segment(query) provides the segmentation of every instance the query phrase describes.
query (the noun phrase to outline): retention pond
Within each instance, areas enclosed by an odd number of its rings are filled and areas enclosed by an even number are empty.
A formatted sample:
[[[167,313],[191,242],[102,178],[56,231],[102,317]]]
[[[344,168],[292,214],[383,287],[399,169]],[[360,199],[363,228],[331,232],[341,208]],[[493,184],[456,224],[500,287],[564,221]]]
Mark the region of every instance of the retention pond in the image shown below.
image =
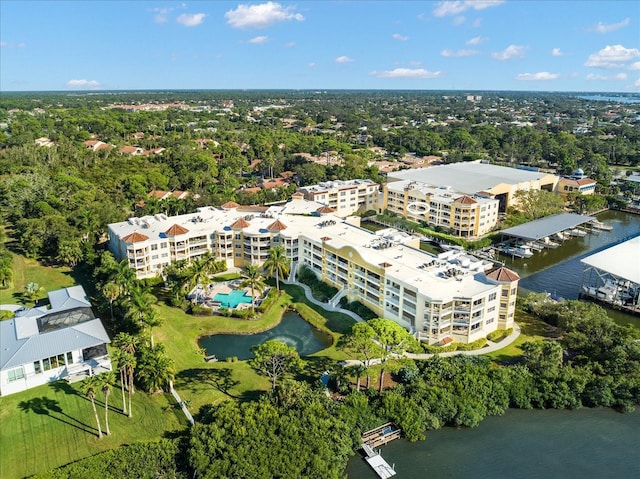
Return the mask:
[[[232,356],[242,360],[254,358],[250,348],[259,345],[269,340],[277,340],[295,348],[301,356],[307,356],[331,346],[332,340],[330,336],[314,327],[302,318],[297,312],[287,312],[283,317],[281,322],[272,329],[260,333],[245,335],[239,335],[223,334],[204,336],[198,341],[199,346],[205,349],[207,356],[213,355],[222,360]]]

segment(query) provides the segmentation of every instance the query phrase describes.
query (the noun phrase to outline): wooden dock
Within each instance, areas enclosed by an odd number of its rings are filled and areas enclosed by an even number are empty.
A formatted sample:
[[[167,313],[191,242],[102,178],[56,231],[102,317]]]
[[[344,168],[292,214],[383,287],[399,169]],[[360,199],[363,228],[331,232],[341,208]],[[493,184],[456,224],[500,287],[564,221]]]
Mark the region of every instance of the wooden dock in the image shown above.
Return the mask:
[[[393,440],[401,437],[401,429],[392,423],[386,423],[372,430],[363,433],[362,438],[363,443],[368,445],[373,448],[386,444]]]

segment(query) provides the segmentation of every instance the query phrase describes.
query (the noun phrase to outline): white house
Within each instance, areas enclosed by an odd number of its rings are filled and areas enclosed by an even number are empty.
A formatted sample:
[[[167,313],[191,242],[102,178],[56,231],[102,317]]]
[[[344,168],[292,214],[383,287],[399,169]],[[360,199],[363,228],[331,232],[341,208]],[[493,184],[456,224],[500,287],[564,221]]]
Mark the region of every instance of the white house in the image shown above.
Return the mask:
[[[76,286],[53,291],[48,294],[51,307],[23,308],[16,311],[14,318],[0,322],[0,397],[61,379],[73,380],[112,370],[107,348],[110,339],[99,318],[94,316],[89,300],[82,286]]]

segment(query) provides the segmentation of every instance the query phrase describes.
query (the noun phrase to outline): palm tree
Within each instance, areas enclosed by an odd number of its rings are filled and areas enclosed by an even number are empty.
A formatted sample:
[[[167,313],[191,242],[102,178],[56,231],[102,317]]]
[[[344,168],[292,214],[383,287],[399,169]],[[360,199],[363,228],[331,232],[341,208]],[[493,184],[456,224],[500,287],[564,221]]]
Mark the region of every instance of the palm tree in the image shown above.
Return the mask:
[[[129,296],[126,302],[126,307],[127,309],[126,316],[136,322],[139,326],[144,323],[144,317],[152,313],[152,305],[156,303],[157,299],[151,292],[149,287],[144,285],[141,283],[137,283],[131,288]]]
[[[110,273],[109,281],[115,283],[120,287],[120,291],[121,295],[127,295],[132,284],[136,279],[136,274],[134,270],[130,268],[127,258],[118,263],[115,269]]]
[[[115,384],[115,374],[111,371],[95,376],[96,383],[100,386],[105,399],[105,434],[110,435],[109,423],[108,418],[108,401],[112,388]]]
[[[29,300],[34,301],[34,305],[36,303],[38,298],[43,292],[43,288],[37,283],[33,282],[29,282],[25,288],[25,295]]]
[[[138,378],[143,388],[147,391],[151,393],[159,391],[169,386],[170,381],[174,379],[175,373],[173,361],[165,352],[163,348],[161,346],[154,348],[146,348],[142,353],[138,370]]]
[[[263,276],[261,274],[259,268],[255,265],[249,264],[245,269],[242,275],[242,281],[240,285],[243,288],[247,286],[251,288],[252,304],[252,309],[255,313],[255,291],[257,291],[262,295],[266,287]]]
[[[108,301],[109,299],[110,307],[111,320],[113,321],[114,317],[113,312],[113,303],[117,300],[120,295],[120,288],[116,283],[110,282],[105,284],[102,288],[102,294]]]
[[[209,282],[212,264],[210,262],[211,255],[206,255],[201,258],[195,260],[187,267],[186,274],[189,279],[189,288],[191,289],[199,285],[204,285]],[[196,289],[196,304],[198,301],[198,294]]]
[[[158,315],[157,311],[152,309],[139,319],[144,326],[144,327],[148,328],[151,347],[153,350],[154,346],[153,327],[160,326],[162,323],[162,319]]]
[[[135,391],[134,390],[134,373],[137,363],[136,358],[133,354],[129,353],[124,353],[122,359],[122,365],[124,369],[124,375],[126,379],[128,392],[128,417],[131,418],[132,416],[132,395]]]
[[[100,387],[96,380],[96,376],[91,376],[83,379],[81,386],[83,394],[91,401],[92,406],[97,426],[98,433],[98,437],[102,439],[102,432],[97,411],[95,404],[95,399],[97,391]]]
[[[280,291],[279,284],[280,277],[285,277],[289,274],[290,268],[290,259],[286,255],[285,248],[281,246],[277,246],[269,249],[269,257],[262,266],[269,276],[275,275],[276,279],[277,290]]]
[[[122,409],[124,414],[127,414],[127,407],[125,389],[125,384],[127,380],[125,355],[130,354],[120,349],[116,349],[110,354],[113,362],[119,371],[122,399]]]

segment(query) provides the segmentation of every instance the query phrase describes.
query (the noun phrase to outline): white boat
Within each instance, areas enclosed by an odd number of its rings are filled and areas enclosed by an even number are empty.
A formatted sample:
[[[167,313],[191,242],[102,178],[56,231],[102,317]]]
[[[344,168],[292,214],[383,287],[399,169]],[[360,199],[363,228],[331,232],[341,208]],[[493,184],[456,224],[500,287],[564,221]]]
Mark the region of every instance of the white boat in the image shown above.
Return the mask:
[[[548,237],[544,237],[542,240],[543,244],[544,242],[545,247],[554,249],[558,247],[559,245],[558,243],[553,241]]]
[[[595,287],[589,287],[587,286],[583,287],[583,291],[588,295],[597,299],[609,302],[613,302],[617,300],[617,296],[618,288],[616,283],[612,281],[607,280],[604,285],[597,288]]]
[[[607,231],[611,231],[613,230],[613,226],[609,225],[597,220],[594,220],[590,222],[592,228],[599,230]]]
[[[526,246],[522,245],[520,246],[507,246],[503,247],[501,251],[506,254],[512,256],[523,258],[529,258],[533,256],[533,252]]]
[[[585,237],[587,233],[580,229],[577,228],[570,230],[569,233],[571,236],[578,237]]]

